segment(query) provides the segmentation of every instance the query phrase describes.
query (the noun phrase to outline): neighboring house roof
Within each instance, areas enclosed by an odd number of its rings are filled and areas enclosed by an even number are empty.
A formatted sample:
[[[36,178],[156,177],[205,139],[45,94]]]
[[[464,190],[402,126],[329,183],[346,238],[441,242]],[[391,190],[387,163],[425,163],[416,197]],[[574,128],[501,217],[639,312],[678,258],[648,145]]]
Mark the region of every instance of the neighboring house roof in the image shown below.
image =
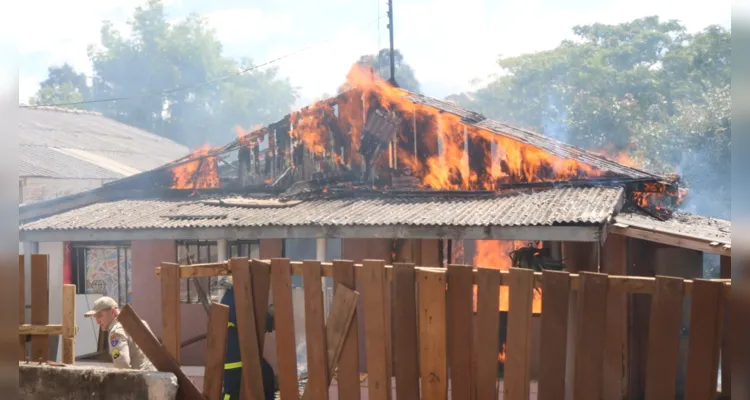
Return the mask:
[[[615,217],[611,232],[633,237],[697,250],[712,253],[731,256],[731,221],[706,217],[694,214],[679,212],[675,213],[671,219],[664,221],[649,216],[637,211],[629,211],[621,213]]]
[[[276,197],[218,197],[189,200],[137,199],[101,202],[25,224],[20,227],[22,232],[31,233],[38,231],[86,231],[90,232],[140,230],[175,230],[187,232],[202,228],[243,228],[247,235],[278,235],[278,231],[273,229],[321,228],[340,237],[356,237],[355,231],[347,228],[363,228],[362,237],[372,237],[368,232],[372,229],[388,232],[386,237],[414,237],[404,231],[399,235],[399,229],[430,228],[436,236],[471,238],[489,237],[493,228],[505,227],[601,226],[607,223],[623,204],[624,192],[622,188],[590,188],[559,188],[530,191],[510,191],[503,193],[386,193],[354,191],[344,194],[287,201],[282,201]],[[292,237],[298,235],[290,234],[280,237]],[[257,228],[255,233],[249,233],[252,228]]]
[[[188,148],[173,141],[103,116],[99,113],[52,107],[24,107],[19,107],[19,177],[35,177],[73,179],[105,179],[114,180],[148,171],[184,156],[190,152]]]

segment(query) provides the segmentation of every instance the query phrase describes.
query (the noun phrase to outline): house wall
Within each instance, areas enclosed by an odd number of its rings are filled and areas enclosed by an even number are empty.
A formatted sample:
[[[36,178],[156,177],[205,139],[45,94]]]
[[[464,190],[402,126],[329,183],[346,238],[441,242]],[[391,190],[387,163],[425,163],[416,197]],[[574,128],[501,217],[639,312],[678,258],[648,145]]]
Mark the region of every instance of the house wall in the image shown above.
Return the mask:
[[[160,282],[155,276],[155,268],[162,262],[176,260],[176,249],[175,242],[171,240],[152,240],[148,241],[131,241],[132,261],[133,297],[132,306],[141,318],[147,322],[156,336],[161,337],[162,330],[161,305],[161,287]],[[205,332],[208,320],[201,304],[180,304],[181,318],[181,341],[185,341]],[[190,345],[181,349],[180,360],[182,365],[202,365],[206,345],[205,340]]]
[[[105,183],[112,181],[108,179],[63,179],[32,177],[19,177],[20,185],[20,197],[19,201],[22,203],[29,203],[56,198],[81,192],[102,186]]]

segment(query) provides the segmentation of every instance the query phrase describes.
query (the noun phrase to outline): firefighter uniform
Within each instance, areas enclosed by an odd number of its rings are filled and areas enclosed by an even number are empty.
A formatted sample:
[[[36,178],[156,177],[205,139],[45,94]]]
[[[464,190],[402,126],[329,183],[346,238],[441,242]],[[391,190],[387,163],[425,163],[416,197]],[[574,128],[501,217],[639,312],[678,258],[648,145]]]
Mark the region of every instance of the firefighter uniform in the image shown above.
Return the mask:
[[[111,356],[115,367],[125,369],[135,369],[145,371],[156,371],[156,369],[150,361],[127,333],[124,329],[119,321],[115,318],[108,328],[109,338],[108,342]],[[142,321],[149,331],[151,329],[146,322]]]
[[[242,371],[242,364],[240,352],[238,331],[236,325],[236,317],[233,287],[229,287],[222,297],[221,303],[229,306],[229,317],[227,337],[227,343],[223,388],[223,400],[232,400],[239,399]],[[265,400],[275,400],[275,380],[274,373],[272,368],[265,359],[261,357],[261,366]],[[267,316],[267,323],[266,332],[273,332],[273,318],[270,312]]]

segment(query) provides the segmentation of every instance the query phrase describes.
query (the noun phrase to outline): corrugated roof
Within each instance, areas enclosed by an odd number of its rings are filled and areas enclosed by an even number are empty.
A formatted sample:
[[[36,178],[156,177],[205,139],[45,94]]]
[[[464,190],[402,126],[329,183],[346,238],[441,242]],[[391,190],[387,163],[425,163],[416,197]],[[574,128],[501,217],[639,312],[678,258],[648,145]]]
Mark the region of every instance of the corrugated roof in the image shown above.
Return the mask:
[[[453,103],[439,100],[417,94],[411,93],[406,97],[413,102],[426,105],[461,117],[466,124],[505,136],[536,147],[564,159],[573,159],[603,171],[634,179],[663,179],[662,176],[622,164],[618,162],[571,145],[541,134],[512,126],[506,123],[486,118],[480,114],[465,109]]]
[[[616,216],[614,222],[620,224],[670,235],[687,237],[706,241],[707,242],[717,242],[724,245],[731,244],[731,221],[706,217],[690,213],[678,212],[674,213],[672,218],[666,221],[662,221],[639,212],[622,212]]]
[[[168,139],[116,121],[97,113],[81,112],[72,110],[25,107],[20,107],[18,137],[21,159],[20,176],[30,176],[60,178],[97,178],[115,179],[158,167],[191,153],[188,148]],[[55,155],[51,149],[58,149]]]
[[[502,194],[470,194],[415,195],[373,194],[331,198],[319,198],[290,202],[285,206],[269,206],[268,198],[256,204],[247,201],[218,205],[216,199],[176,200],[171,201],[160,199],[110,201],[93,204],[22,225],[21,231],[58,230],[110,230],[233,227],[298,226],[454,226],[461,227],[583,225],[602,224],[618,211],[625,191],[619,188],[560,188],[529,192],[510,192]]]

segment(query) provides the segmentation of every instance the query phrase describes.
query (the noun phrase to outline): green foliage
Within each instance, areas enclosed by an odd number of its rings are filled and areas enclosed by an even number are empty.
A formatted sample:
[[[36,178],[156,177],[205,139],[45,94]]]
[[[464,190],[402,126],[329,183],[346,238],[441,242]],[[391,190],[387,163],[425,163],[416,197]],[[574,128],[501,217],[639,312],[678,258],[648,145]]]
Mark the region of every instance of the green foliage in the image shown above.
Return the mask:
[[[642,166],[662,172],[679,172],[693,189],[686,206],[693,200],[691,211],[728,218],[729,190],[730,103],[730,32],[721,27],[712,26],[691,35],[678,21],[661,21],[656,17],[647,17],[617,25],[595,24],[575,27],[576,40],[563,42],[555,49],[498,60],[502,73],[486,86],[473,93],[451,96],[452,100],[492,118],[503,120],[536,130],[574,145],[611,154],[627,154]]]
[[[194,147],[207,143],[217,144],[224,143],[236,137],[233,128],[238,125],[248,127],[277,120],[288,112],[296,99],[296,91],[286,79],[280,79],[276,68],[266,68],[240,73],[254,65],[251,60],[232,60],[222,56],[222,45],[203,17],[196,14],[174,23],[168,21],[161,0],[148,0],[145,5],[136,9],[129,23],[133,35],[125,37],[108,22],[104,22],[101,29],[102,48],[89,47],[89,54],[94,70],[93,85],[83,99],[136,98],[132,100],[92,103],[88,107],[120,121],[173,139],[178,142]],[[46,103],[65,102],[63,94],[52,96],[46,95],[49,91],[43,82],[38,98],[40,103],[43,95]],[[185,88],[184,90],[168,91],[174,88]],[[161,96],[152,94],[169,91]],[[221,79],[234,74],[231,78]]]
[[[397,49],[394,50],[395,72],[395,79],[399,87],[415,93],[421,93],[420,85],[415,76],[414,70],[405,62],[402,53]],[[364,66],[372,68],[377,75],[386,80],[390,79],[390,52],[389,48],[383,48],[376,54],[365,55],[361,56],[357,63]]]

